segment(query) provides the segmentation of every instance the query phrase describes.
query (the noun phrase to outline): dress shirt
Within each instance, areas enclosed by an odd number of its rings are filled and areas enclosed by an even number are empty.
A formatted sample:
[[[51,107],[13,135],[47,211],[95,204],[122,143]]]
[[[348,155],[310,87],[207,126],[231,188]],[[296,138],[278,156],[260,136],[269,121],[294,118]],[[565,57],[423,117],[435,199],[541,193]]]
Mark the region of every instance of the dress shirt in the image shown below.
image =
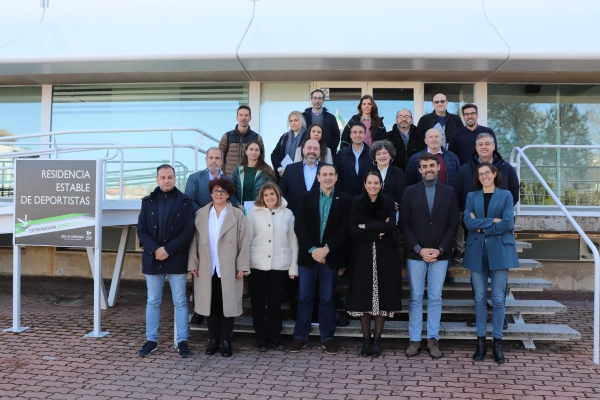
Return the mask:
[[[355,150],[353,144],[351,147],[355,157],[355,169],[357,176],[359,172],[359,158],[364,148],[364,144],[363,142],[361,149],[358,151]]]
[[[225,207],[218,218],[214,206],[212,206],[209,213],[209,219],[208,223],[211,264],[212,266],[211,276],[213,276],[216,271],[218,277],[221,277],[220,267],[218,253],[218,242],[222,225],[227,211]]]
[[[320,194],[319,198],[320,226],[320,241],[322,241],[327,222],[331,207],[333,197],[335,189],[332,189],[328,197],[322,190],[323,189],[319,189]],[[309,251],[311,254],[316,248],[314,245]],[[328,247],[326,243],[325,246]]]
[[[379,166],[378,165],[378,169],[381,175],[382,181],[382,187],[383,189],[385,179],[389,168],[389,163],[387,168],[383,169],[379,168]]]

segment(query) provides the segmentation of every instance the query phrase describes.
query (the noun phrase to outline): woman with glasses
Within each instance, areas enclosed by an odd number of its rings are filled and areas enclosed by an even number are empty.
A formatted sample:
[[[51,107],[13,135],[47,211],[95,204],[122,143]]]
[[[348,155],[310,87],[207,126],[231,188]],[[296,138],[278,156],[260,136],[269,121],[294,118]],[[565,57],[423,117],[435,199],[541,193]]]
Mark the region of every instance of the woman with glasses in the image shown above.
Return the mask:
[[[262,145],[255,141],[250,141],[243,156],[241,164],[236,167],[233,172],[231,178],[234,185],[236,195],[241,205],[248,201],[254,201],[256,198],[262,185],[267,182],[276,180],[272,169],[264,160],[264,153]]]
[[[277,144],[271,155],[271,159],[274,170],[278,172],[278,179],[282,176],[285,168],[281,164],[284,159],[288,156],[290,161],[294,160],[296,150],[301,144],[306,135],[306,123],[303,114],[299,111],[292,111],[288,116],[288,121],[289,131],[283,134]]]
[[[234,193],[233,183],[228,178],[217,178],[209,181],[209,190],[213,201],[197,211],[195,221],[195,235],[190,245],[188,268],[194,275],[194,312],[206,316],[210,341],[204,354],[213,355],[220,347],[223,358],[232,356],[231,339],[235,317],[242,315],[243,276],[249,273],[249,237],[243,212],[230,204],[229,199]]]
[[[278,337],[282,328],[281,309],[281,301],[285,285],[289,278],[294,279],[298,274],[297,258],[298,254],[298,243],[294,229],[294,215],[287,207],[287,202],[282,196],[279,188],[274,182],[267,182],[261,187],[253,207],[247,216],[247,220],[250,239],[250,267],[252,271],[249,277],[249,285],[252,308],[253,323],[256,334],[258,352],[265,352],[269,347],[283,352],[284,348]]]
[[[359,113],[352,117],[345,127],[342,134],[340,149],[351,145],[350,132],[353,126],[360,122],[364,124],[366,128],[366,134],[364,142],[369,148],[374,141],[383,139],[387,132],[383,123],[383,117],[380,117],[378,113],[378,108],[372,96],[366,95],[361,98],[357,108]]]
[[[468,232],[465,243],[465,250],[463,263],[464,267],[470,270],[474,295],[477,338],[477,346],[472,360],[483,361],[487,351],[486,337],[487,329],[487,296],[488,275],[491,279],[492,315],[493,358],[499,365],[505,362],[502,347],[503,324],[505,315],[505,293],[509,269],[518,267],[519,263],[513,229],[514,220],[513,199],[511,192],[498,188],[502,183],[501,174],[493,164],[484,162],[477,166],[473,184],[476,191],[468,193],[463,219]]]
[[[378,357],[381,352],[381,337],[386,317],[392,318],[394,314],[402,309],[401,298],[402,282],[398,251],[393,235],[396,225],[396,219],[393,199],[382,192],[382,179],[379,171],[369,171],[364,180],[365,191],[359,195],[355,196],[349,222],[349,231],[353,240],[349,287],[346,305],[347,312],[352,316],[360,318],[363,335],[363,345],[360,355]],[[371,343],[371,320],[373,316],[375,323],[374,339]]]
[[[304,138],[300,147],[296,151],[294,159],[294,162],[302,161],[303,157],[302,153],[302,149],[307,140],[313,139],[318,141],[320,145],[320,154],[319,161],[324,162],[329,164],[333,164],[333,160],[331,150],[327,145],[326,141],[323,138],[323,129],[320,125],[316,124],[312,124],[308,130],[308,136]]]

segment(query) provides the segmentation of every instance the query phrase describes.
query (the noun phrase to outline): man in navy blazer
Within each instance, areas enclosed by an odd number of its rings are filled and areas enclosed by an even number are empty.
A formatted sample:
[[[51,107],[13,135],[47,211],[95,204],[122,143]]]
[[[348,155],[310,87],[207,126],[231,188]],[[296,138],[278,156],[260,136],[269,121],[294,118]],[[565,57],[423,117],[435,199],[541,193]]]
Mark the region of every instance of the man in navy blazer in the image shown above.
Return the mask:
[[[443,355],[439,348],[439,334],[442,304],[442,290],[454,239],[458,226],[458,206],[453,188],[438,182],[437,178],[440,167],[438,158],[433,154],[426,152],[419,156],[419,171],[422,176],[422,181],[405,189],[400,208],[402,231],[407,251],[407,266],[410,289],[409,310],[409,328],[410,342],[406,352],[407,357],[417,356],[420,349],[423,319],[423,297],[426,278],[428,286],[427,325],[427,348],[432,358],[439,360]]]
[[[285,169],[284,173],[279,184],[283,197],[288,201],[288,207],[295,215],[298,209],[301,196],[308,191],[318,191],[319,187],[317,179],[317,171],[319,167],[320,143],[312,139],[305,142],[303,149],[302,147],[303,160],[289,165]]]
[[[210,147],[206,153],[206,161],[207,169],[193,173],[188,178],[185,190],[185,194],[191,197],[193,201],[194,211],[196,211],[205,206],[212,201],[211,193],[209,192],[208,187],[209,182],[214,179],[223,177],[228,178],[222,170],[223,160],[223,155],[221,150],[217,147]],[[231,199],[233,206],[238,205],[234,195]]]
[[[334,166],[322,162],[319,168],[318,177],[319,184],[317,190],[308,192],[302,196],[295,220],[295,230],[298,240],[298,274],[300,291],[296,323],[289,352],[300,352],[306,344],[310,333],[314,294],[317,287],[319,295],[319,327],[323,351],[329,354],[336,354],[337,348],[333,339],[335,332],[337,310],[336,309],[334,291],[337,281],[338,269],[345,267],[345,255],[346,243],[349,239],[348,234],[348,224],[351,206],[351,197],[335,188],[338,175]]]

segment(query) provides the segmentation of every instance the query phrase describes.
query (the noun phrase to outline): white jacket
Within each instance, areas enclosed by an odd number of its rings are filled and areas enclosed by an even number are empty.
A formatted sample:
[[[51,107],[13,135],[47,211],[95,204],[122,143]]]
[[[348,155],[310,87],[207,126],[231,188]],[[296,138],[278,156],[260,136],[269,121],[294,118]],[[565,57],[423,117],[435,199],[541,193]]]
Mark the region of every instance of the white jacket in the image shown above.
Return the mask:
[[[278,208],[271,211],[265,207],[260,208],[255,206],[249,212],[247,218],[247,223],[249,234],[251,239],[250,246],[250,268],[261,270],[289,270],[289,275],[298,276],[298,270],[297,262],[298,252],[298,243],[296,235],[294,231],[294,218],[293,214],[287,207],[287,201],[282,197],[282,205]]]

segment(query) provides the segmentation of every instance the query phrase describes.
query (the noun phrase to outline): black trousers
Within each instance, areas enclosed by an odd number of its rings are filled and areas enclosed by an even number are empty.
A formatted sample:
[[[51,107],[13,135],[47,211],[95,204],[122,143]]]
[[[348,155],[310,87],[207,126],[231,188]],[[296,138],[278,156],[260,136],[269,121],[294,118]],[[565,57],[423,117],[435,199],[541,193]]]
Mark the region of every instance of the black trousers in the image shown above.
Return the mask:
[[[209,336],[210,340],[214,340],[231,341],[234,324],[234,317],[225,317],[223,313],[223,295],[222,291],[221,280],[215,272],[212,278],[211,312],[209,316],[207,316],[207,321]]]
[[[257,344],[266,343],[267,339],[279,339],[279,335],[282,328],[281,309],[281,301],[286,282],[289,278],[288,271],[271,270],[267,271],[252,269],[249,278],[249,285],[252,307],[253,323],[257,339]]]

